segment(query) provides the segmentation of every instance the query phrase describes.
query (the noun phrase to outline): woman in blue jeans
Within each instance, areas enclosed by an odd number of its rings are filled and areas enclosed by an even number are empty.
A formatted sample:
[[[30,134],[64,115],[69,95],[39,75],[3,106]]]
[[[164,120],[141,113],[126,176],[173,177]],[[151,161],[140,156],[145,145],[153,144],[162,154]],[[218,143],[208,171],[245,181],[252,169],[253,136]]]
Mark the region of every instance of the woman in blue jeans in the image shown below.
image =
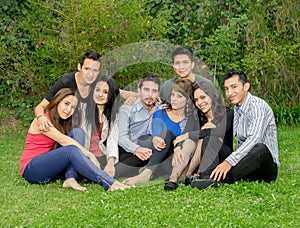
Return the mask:
[[[64,88],[58,91],[47,107],[47,112],[36,117],[32,122],[28,132],[25,144],[25,148],[20,161],[20,173],[29,183],[36,184],[44,184],[59,179],[64,175],[65,180],[63,184],[63,188],[71,188],[75,190],[82,191],[88,190],[86,188],[78,184],[76,180],[78,173],[87,178],[100,185],[106,190],[110,190],[125,189],[127,186],[110,177],[107,173],[100,169],[99,163],[95,156],[83,147],[84,141],[84,134],[82,130],[78,128],[72,129],[75,123],[73,122],[80,119],[75,117],[81,115],[78,109],[75,116],[73,114],[77,106],[78,101],[73,90],[68,88]],[[49,131],[40,131],[38,127],[38,119],[45,114],[50,120],[53,126],[49,128]]]

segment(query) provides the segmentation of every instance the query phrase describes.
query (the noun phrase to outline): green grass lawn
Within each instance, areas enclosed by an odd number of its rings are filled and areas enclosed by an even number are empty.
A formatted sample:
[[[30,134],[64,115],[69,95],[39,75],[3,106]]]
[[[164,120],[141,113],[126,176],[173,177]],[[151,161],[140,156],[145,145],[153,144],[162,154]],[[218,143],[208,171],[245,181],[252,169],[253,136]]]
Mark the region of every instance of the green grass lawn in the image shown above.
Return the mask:
[[[0,226],[25,227],[147,227],[300,227],[300,185],[299,181],[300,169],[300,127],[285,127],[278,127],[278,135],[281,167],[277,181],[270,184],[253,182],[253,183],[240,182],[233,185],[226,185],[216,189],[212,188],[200,191],[180,184],[176,191],[168,192],[163,190],[163,181],[155,181],[149,185],[123,191],[106,192],[96,184],[85,184],[89,191],[85,192],[78,192],[68,189],[61,188],[63,182],[58,182],[46,185],[31,185],[19,176],[19,159],[22,152],[26,133],[15,133],[9,132],[0,136],[0,154],[1,190],[0,205],[1,209]]]

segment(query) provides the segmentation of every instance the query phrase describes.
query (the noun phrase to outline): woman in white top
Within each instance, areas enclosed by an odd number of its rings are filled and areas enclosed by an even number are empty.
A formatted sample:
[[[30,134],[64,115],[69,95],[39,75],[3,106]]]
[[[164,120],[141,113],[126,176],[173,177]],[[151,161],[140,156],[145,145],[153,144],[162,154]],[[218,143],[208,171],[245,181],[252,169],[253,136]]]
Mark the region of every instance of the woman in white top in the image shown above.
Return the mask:
[[[112,77],[105,75],[99,75],[95,82],[91,85],[91,93],[86,109],[83,113],[81,128],[85,131],[85,147],[96,156],[102,168],[113,178],[115,174],[115,164],[118,160],[118,114],[117,114],[119,102],[119,87]]]

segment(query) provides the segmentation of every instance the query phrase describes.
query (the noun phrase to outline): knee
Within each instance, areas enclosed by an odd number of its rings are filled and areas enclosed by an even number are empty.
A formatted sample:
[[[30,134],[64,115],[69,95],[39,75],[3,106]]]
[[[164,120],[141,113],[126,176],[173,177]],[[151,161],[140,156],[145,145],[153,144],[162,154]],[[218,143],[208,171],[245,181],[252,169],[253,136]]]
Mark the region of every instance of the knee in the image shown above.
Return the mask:
[[[167,130],[163,130],[160,134],[159,136],[164,139],[165,143],[168,144],[173,142],[171,141],[173,141],[175,137],[173,133],[171,131]]]
[[[262,143],[257,143],[254,147],[254,148],[266,150],[268,149],[266,145]]]
[[[218,143],[219,140],[220,139],[214,136],[205,136],[203,139],[203,140],[202,144],[207,146],[208,143]]]
[[[216,125],[210,122],[208,122],[204,124],[201,128],[202,129],[216,128]]]
[[[68,153],[74,153],[79,152],[80,153],[81,152],[79,148],[77,146],[73,145],[72,145],[65,146],[66,150],[64,150]]]
[[[74,137],[84,138],[85,136],[85,131],[84,133],[83,129],[79,128],[75,128],[72,130],[74,135],[76,136]]]
[[[85,141],[85,132],[80,128],[75,128],[71,130],[68,134],[68,136],[69,136],[78,142],[82,145],[84,145]]]

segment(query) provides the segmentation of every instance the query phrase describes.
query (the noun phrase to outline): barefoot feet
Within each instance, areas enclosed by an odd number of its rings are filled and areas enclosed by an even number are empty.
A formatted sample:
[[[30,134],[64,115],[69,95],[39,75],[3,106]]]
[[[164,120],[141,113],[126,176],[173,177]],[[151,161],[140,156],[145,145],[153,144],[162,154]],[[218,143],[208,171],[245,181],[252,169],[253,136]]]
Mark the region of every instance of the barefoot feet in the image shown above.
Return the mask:
[[[108,190],[108,191],[123,190],[127,188],[130,188],[131,186],[126,185],[116,180],[111,186]]]
[[[65,180],[63,184],[63,188],[71,188],[77,191],[86,191],[87,189],[87,188],[80,185],[78,183],[74,178],[69,178]]]
[[[153,172],[149,169],[146,168],[146,169],[142,171],[139,175],[129,178],[125,179],[122,183],[128,185],[133,186],[131,185],[139,184],[148,183],[150,180],[152,176]]]

